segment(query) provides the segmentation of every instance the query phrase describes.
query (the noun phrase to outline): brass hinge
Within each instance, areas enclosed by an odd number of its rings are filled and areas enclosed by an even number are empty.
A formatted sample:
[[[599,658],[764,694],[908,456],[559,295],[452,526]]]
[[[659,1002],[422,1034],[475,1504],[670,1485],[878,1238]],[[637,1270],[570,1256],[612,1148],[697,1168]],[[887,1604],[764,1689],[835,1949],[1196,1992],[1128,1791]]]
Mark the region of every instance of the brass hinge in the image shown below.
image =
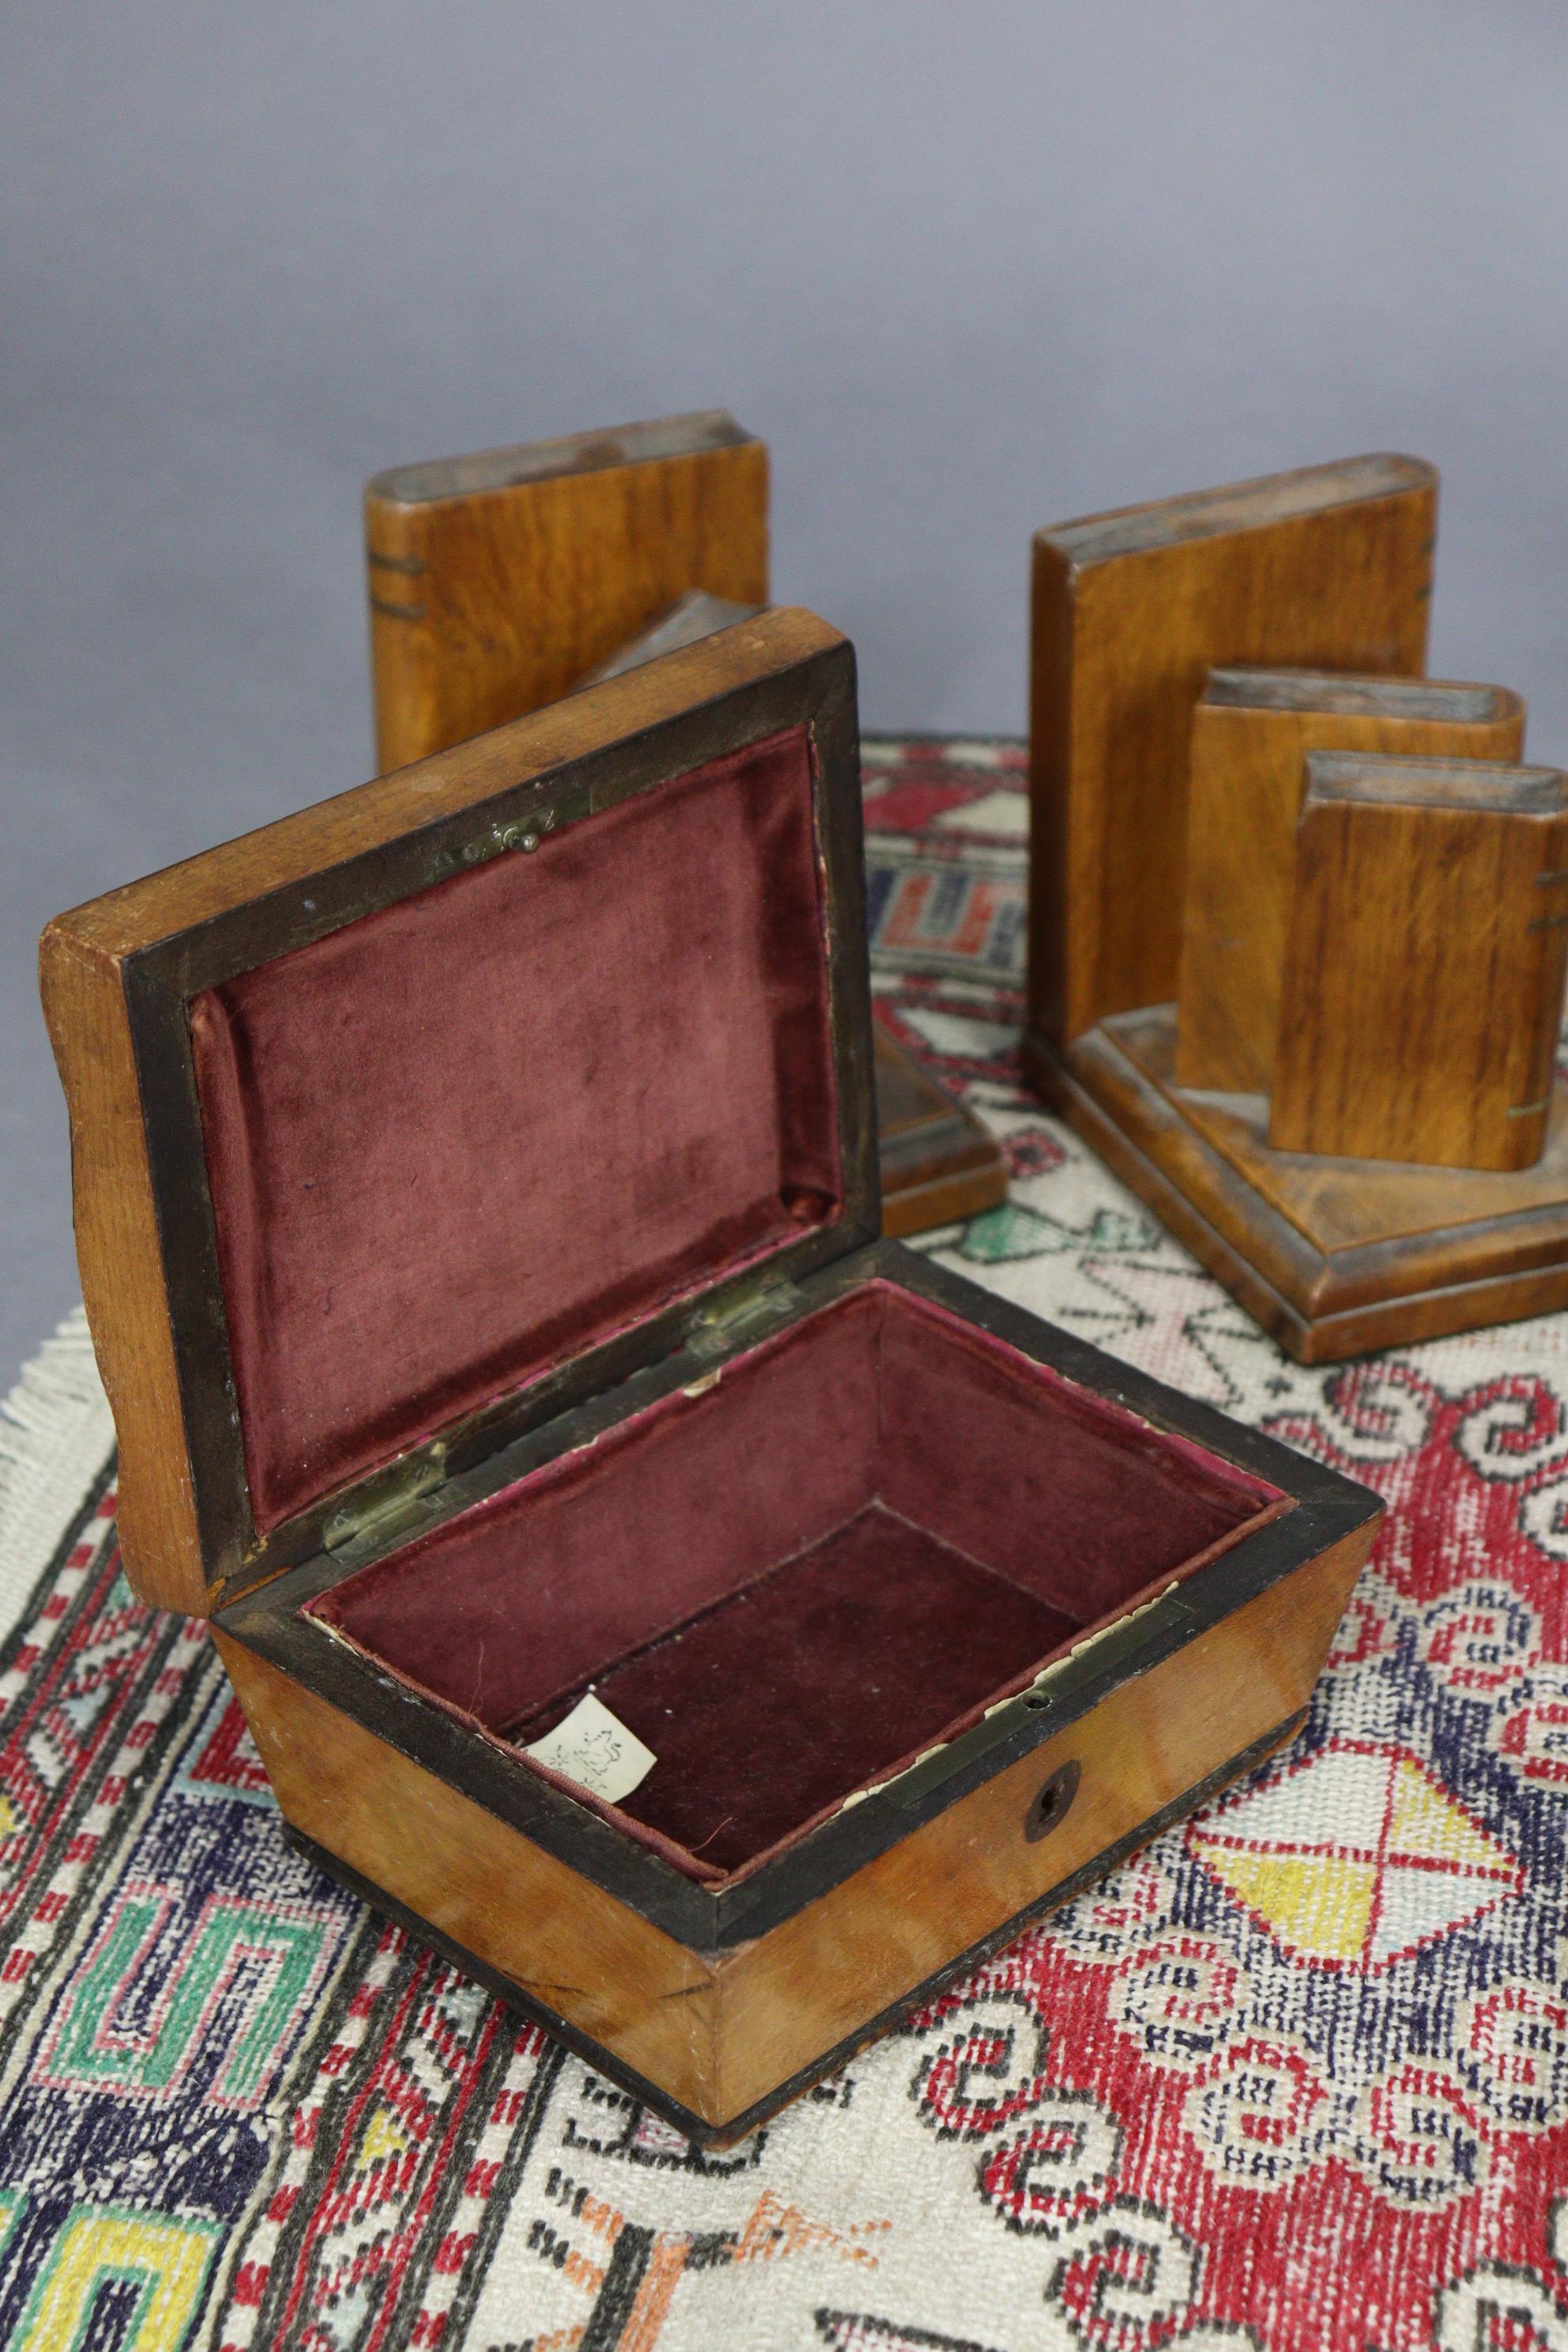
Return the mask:
[[[363,1492],[328,1517],[322,1532],[326,1550],[335,1552],[362,1545],[378,1544],[426,1516],[431,1497],[447,1483],[446,1443],[438,1442],[424,1450],[415,1461],[395,1466],[367,1493]]]
[[[785,1278],[774,1277],[744,1289],[721,1307],[698,1310],[686,1334],[686,1344],[691,1352],[706,1360],[726,1353],[737,1342],[759,1334],[805,1304],[803,1292]]]

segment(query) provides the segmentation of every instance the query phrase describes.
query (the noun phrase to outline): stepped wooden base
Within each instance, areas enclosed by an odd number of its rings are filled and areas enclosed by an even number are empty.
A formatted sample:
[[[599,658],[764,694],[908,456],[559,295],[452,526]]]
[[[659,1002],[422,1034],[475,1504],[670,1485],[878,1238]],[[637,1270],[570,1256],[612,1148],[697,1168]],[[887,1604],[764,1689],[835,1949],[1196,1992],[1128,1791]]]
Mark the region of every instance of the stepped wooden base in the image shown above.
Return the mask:
[[[879,1021],[873,1027],[883,1232],[898,1239],[962,1220],[1000,1204],[1007,1197],[1008,1171],[1005,1152],[981,1122],[910,1055]]]
[[[1268,1098],[1183,1089],[1174,1083],[1176,1007],[1165,1004],[1108,1018],[1089,1031],[1064,1055],[1031,1030],[1022,1050],[1028,1079],[1295,1359],[1309,1364],[1568,1307],[1568,1086],[1557,1081],[1545,1151],[1532,1169],[1512,1172],[1476,1171],[1272,1151],[1267,1144]]]

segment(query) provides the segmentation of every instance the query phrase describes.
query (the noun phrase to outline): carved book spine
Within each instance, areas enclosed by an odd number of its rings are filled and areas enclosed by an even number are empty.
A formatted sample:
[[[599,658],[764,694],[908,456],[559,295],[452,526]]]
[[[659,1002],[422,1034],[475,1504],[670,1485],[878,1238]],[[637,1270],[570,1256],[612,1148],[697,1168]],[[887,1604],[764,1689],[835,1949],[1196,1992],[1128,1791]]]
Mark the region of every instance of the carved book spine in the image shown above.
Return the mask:
[[[1495,1171],[1530,1168],[1545,1144],[1568,938],[1568,779],[1555,770],[1480,762],[1311,754],[1299,835],[1269,1134],[1273,1150]]]

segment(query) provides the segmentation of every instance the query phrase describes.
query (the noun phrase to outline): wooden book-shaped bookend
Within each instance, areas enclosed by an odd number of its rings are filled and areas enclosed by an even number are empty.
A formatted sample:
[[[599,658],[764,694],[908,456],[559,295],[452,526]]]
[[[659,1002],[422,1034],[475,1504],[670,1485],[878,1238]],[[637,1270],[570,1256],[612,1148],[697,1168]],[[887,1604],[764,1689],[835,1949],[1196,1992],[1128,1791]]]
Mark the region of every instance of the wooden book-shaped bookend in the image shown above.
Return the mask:
[[[1273,1150],[1465,1170],[1515,1171],[1534,1168],[1546,1141],[1568,941],[1568,780],[1554,770],[1452,760],[1422,761],[1320,753],[1309,757],[1282,989],[1268,1140]]]
[[[1483,685],[1239,667],[1214,671],[1193,715],[1176,1074],[1182,1087],[1242,1093],[1269,1092],[1279,1024],[1281,980],[1296,872],[1296,842],[1310,753],[1330,751],[1486,761],[1516,761],[1522,748],[1524,709],[1518,695]]]
[[[1066,1048],[1102,1018],[1174,997],[1180,959],[1189,743],[1193,709],[1214,667],[1245,662],[1419,676],[1425,665],[1437,483],[1431,466],[1404,456],[1367,456],[1054,526],[1034,541],[1031,722],[1032,875],[1027,1020],[1031,1035],[1046,1047]]]
[[[429,755],[554,701],[692,589],[752,607],[768,599],[767,448],[724,411],[714,410],[388,470],[371,479],[364,499],[378,760],[385,771]]]
[[[1568,1306],[1568,1091],[1553,1073],[1568,936],[1568,786],[1556,771],[1521,767],[1524,708],[1506,688],[1418,677],[1436,478],[1415,460],[1368,458],[1045,532],[1037,540],[1032,981],[1025,1065],[1039,1087],[1186,1244],[1300,1361],[1318,1362]],[[1140,945],[1118,911],[1131,902],[1151,911]]]
[[[376,745],[384,770],[427,756],[757,616],[768,599],[768,450],[726,412],[716,410],[389,470],[373,478],[364,495]],[[1006,1198],[1006,1156],[984,1126],[879,1024],[875,1065],[884,1232],[900,1238],[991,1209]]]

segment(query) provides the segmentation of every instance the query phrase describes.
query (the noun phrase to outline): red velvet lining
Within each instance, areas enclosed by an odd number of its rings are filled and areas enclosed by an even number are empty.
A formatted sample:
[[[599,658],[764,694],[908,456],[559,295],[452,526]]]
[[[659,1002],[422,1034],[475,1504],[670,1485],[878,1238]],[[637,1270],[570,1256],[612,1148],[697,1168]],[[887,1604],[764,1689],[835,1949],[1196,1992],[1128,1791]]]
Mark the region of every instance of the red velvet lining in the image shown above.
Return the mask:
[[[808,740],[795,729],[585,819],[524,855],[501,855],[201,995],[190,1011],[193,1046],[252,1510],[263,1532],[439,1426],[838,1213],[840,1193],[826,947]]]
[[[1073,1619],[875,1503],[839,1529],[595,1679],[596,1696],[658,1756],[658,1766],[626,1805],[650,1830],[721,1872],[739,1868],[905,1753],[984,1702],[1023,1661],[1045,1655],[1078,1630]],[[575,1704],[578,1692],[510,1727],[518,1743],[537,1739]]]
[[[571,1454],[335,1588],[315,1605],[315,1612],[489,1727],[500,1731],[618,1657],[685,1621],[862,1509],[873,1491],[876,1301],[864,1292],[843,1312],[811,1318],[747,1360],[762,1377],[725,1377],[700,1399],[677,1393],[592,1446]]]
[[[961,1319],[875,1281],[731,1363],[711,1389],[674,1395],[321,1596],[312,1612],[405,1679],[499,1738],[537,1738],[591,1685],[660,1760],[612,1817],[698,1877],[748,1868],[861,1786],[957,1730],[1080,1633],[1282,1506],[1279,1491],[1051,1373]]]

